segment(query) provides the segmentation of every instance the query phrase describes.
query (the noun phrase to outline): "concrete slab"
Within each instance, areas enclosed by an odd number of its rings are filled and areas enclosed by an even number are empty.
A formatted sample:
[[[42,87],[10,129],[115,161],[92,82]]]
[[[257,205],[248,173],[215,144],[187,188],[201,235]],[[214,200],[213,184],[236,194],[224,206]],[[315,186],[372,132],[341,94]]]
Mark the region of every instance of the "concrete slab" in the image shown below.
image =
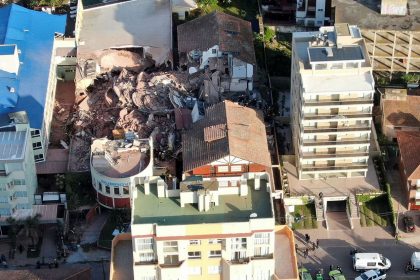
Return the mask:
[[[322,192],[325,197],[346,196],[350,193],[380,192],[379,183],[375,171],[373,163],[369,158],[368,165],[367,177],[341,178],[331,178],[314,180],[299,180],[297,176],[297,170],[294,163],[285,161],[284,165],[287,175],[291,196],[300,196],[304,195],[317,196]]]

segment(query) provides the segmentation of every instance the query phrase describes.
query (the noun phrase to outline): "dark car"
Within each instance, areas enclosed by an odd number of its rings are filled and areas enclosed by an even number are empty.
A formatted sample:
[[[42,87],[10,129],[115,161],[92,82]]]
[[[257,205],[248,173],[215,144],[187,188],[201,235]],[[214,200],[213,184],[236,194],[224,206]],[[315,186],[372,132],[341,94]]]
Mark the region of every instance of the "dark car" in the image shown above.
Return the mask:
[[[413,217],[407,216],[406,215],[403,219],[404,227],[406,232],[415,232],[415,227],[416,229],[414,222]]]

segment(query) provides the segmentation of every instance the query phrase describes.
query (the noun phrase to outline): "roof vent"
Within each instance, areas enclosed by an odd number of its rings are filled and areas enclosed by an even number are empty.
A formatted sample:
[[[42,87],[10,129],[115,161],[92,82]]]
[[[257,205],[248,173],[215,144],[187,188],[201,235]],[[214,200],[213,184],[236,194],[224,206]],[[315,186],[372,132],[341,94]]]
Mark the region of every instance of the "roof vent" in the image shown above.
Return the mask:
[[[11,93],[15,93],[15,88],[13,87],[8,87],[9,89],[10,94]]]

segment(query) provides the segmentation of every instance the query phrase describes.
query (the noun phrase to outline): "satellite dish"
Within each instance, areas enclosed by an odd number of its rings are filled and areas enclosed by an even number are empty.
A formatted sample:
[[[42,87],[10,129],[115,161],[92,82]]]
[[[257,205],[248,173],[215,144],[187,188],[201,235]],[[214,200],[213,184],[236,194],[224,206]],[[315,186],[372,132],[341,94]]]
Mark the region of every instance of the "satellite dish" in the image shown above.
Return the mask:
[[[250,213],[250,218],[257,218],[258,217],[257,213],[252,213],[251,215]]]

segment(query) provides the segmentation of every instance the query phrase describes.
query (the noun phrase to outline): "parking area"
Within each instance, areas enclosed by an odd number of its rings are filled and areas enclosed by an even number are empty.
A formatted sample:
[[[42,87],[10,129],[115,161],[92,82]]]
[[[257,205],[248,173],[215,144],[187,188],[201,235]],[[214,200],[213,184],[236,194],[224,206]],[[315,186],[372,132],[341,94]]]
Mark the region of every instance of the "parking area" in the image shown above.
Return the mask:
[[[350,252],[355,248],[360,252],[373,252],[380,253],[389,258],[392,264],[391,270],[387,272],[387,279],[403,280],[404,279],[420,279],[420,272],[414,272],[409,274],[405,274],[404,269],[411,256],[414,251],[420,251],[420,239],[407,243],[404,240],[396,241],[391,234],[391,228],[374,227],[357,227],[353,230],[348,229],[340,230],[327,230],[323,228],[308,230],[295,230],[295,236],[298,247],[297,253],[298,257],[298,264],[310,270],[313,275],[321,268],[325,271],[325,275],[329,270],[330,265],[339,265],[347,279],[353,279],[361,273],[354,272],[352,266],[352,258]],[[305,242],[305,234],[309,234],[311,242],[309,245]],[[317,238],[319,241],[319,248],[314,250],[312,242],[316,243]],[[305,257],[305,248],[309,249],[308,257]]]

